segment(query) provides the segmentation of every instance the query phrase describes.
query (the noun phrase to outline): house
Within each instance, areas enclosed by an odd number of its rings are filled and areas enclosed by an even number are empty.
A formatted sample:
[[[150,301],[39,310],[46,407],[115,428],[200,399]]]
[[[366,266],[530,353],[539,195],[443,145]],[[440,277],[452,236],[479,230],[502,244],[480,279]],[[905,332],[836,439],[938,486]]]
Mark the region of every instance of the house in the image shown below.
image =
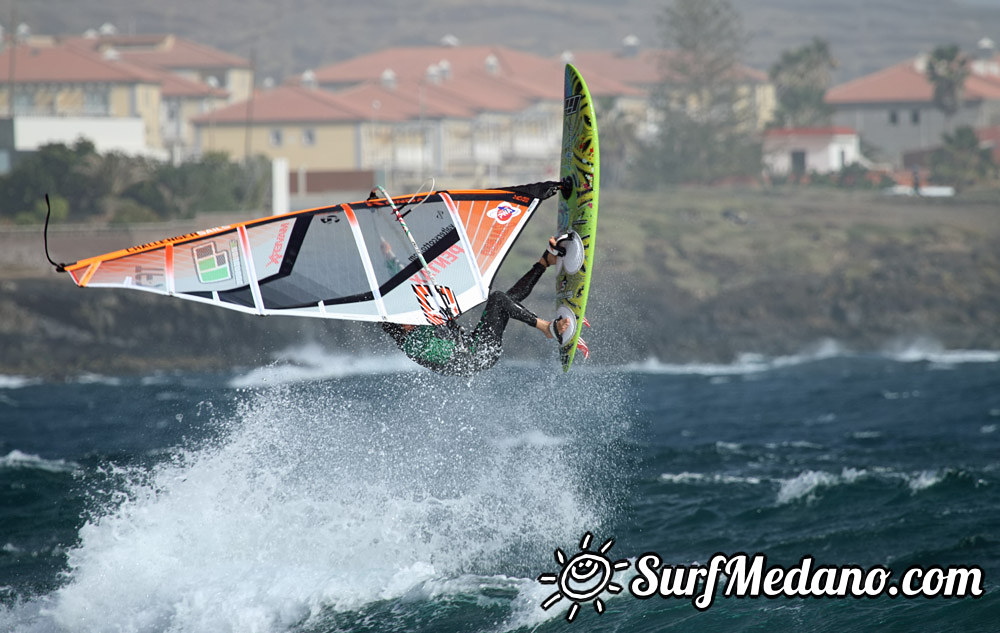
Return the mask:
[[[255,91],[253,98],[192,118],[198,148],[202,152],[224,152],[235,160],[260,154],[273,158],[287,158],[290,169],[355,170],[361,165],[361,130],[359,123],[369,118],[372,114],[330,92],[304,86],[284,85],[268,90]]]
[[[970,65],[970,72],[963,87],[959,110],[949,117],[934,105],[934,87],[926,75],[929,55],[922,55],[833,87],[826,94],[825,101],[834,108],[833,122],[837,126],[851,127],[859,133],[864,143],[878,154],[870,157],[888,162],[897,168],[909,167],[903,164],[904,153],[928,149],[939,145],[943,134],[963,125],[979,128],[1000,124],[1000,58],[986,51]]]
[[[837,172],[851,164],[863,162],[860,147],[860,138],[853,129],[846,127],[828,127],[824,128],[775,128],[765,131],[763,139],[763,154],[765,166],[770,173],[776,175],[803,175],[811,172],[822,173]]]
[[[556,175],[561,150],[563,66],[550,59],[500,46],[440,46],[402,47],[386,50],[304,72],[287,85],[256,93],[253,99],[194,119],[201,151],[225,151],[239,158],[249,151],[287,160],[292,172],[323,170],[368,170],[380,173],[383,181],[418,187],[429,176],[446,176],[457,186],[535,180]],[[612,91],[612,82],[597,80],[598,89]],[[315,139],[316,148],[308,150],[301,141],[306,138]],[[635,92],[623,84],[614,85],[625,93]]]
[[[309,74],[319,87],[368,105],[366,91],[377,90],[392,92],[420,107],[392,125],[390,132],[369,149],[369,154],[380,157],[370,166],[407,178],[419,179],[431,173],[478,184],[500,180],[534,179],[555,173],[561,146],[563,71],[561,65],[547,58],[503,46],[478,45],[474,46],[441,45],[391,48],[316,69]],[[402,139],[418,137],[419,148]],[[381,112],[373,112],[373,120],[381,119]],[[448,112],[444,106],[461,109]]]
[[[162,143],[175,164],[197,153],[195,130],[191,121],[196,117],[224,106],[228,103],[230,95],[225,90],[164,71],[160,76],[161,96],[160,123]]]
[[[6,115],[14,139],[4,149],[9,162],[15,152],[30,151],[45,143],[60,142],[72,143],[81,136],[91,139],[99,151],[156,154],[162,147],[160,123],[161,77],[158,72],[124,61],[112,53],[102,54],[66,46],[20,44],[6,47],[0,54],[0,112]]]
[[[59,40],[67,45],[102,53],[112,51],[123,60],[148,68],[159,69],[226,92],[230,103],[246,100],[250,95],[253,84],[253,70],[248,59],[170,34],[155,34],[121,35],[113,28],[103,28],[101,33],[89,32],[83,36],[64,37]]]

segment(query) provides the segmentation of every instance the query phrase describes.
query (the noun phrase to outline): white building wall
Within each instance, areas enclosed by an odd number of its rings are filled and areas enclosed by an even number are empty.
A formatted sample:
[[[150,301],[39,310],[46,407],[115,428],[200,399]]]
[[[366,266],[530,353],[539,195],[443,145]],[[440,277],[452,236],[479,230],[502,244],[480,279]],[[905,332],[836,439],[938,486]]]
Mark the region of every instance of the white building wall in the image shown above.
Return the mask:
[[[33,151],[46,144],[57,143],[72,144],[83,138],[93,142],[98,153],[119,152],[131,155],[142,155],[165,159],[165,151],[146,147],[145,126],[143,119],[136,117],[131,118],[111,117],[55,117],[32,116],[14,118],[14,132],[15,150],[20,151]]]
[[[805,152],[805,172],[827,173],[839,171],[845,166],[861,161],[860,142],[858,135],[844,134],[835,135],[795,135],[768,137],[764,142],[764,162],[772,174],[788,174],[792,172],[792,155],[796,152]]]
[[[941,146],[943,134],[963,125],[983,128],[1000,115],[994,113],[992,104],[966,105],[950,118],[937,109],[926,104],[900,104],[837,106],[833,119],[834,125],[852,127],[868,143],[882,154],[879,158],[902,168],[902,156],[905,152]]]

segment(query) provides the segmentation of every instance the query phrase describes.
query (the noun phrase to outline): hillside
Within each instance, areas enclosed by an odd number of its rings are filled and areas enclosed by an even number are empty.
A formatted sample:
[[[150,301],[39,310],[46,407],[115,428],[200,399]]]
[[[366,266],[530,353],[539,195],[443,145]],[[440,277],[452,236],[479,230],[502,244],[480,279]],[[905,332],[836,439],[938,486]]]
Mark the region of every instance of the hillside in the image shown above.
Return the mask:
[[[885,198],[879,194],[815,190],[785,192],[696,190],[683,189],[656,196],[614,192],[602,194],[599,249],[589,313],[593,328],[588,335],[597,363],[619,363],[655,357],[670,362],[726,361],[748,352],[776,355],[795,353],[829,338],[860,352],[927,339],[952,349],[1000,349],[1000,213],[995,204]],[[54,375],[87,371],[116,373],[171,368],[214,368],[263,364],[285,347],[312,341],[349,354],[396,353],[374,325],[270,317],[259,318],[138,292],[79,289],[53,272],[22,269],[18,276],[0,280],[0,374]],[[555,202],[547,200],[505,264],[495,287],[505,288],[535,260],[555,223]],[[541,339],[514,323],[506,339],[510,354],[538,358]],[[545,280],[526,303],[545,316],[552,294]],[[11,240],[29,242],[26,236],[0,232],[0,246]],[[73,249],[92,254],[87,242],[74,242]],[[118,247],[131,245],[133,235],[122,233]],[[103,244],[115,239],[106,233]]]
[[[0,19],[7,25],[10,2],[16,2],[17,22],[27,22],[36,33],[79,33],[110,21],[123,32],[173,32],[255,60],[261,75],[281,79],[311,68],[391,46],[437,43],[445,34],[453,34],[465,43],[495,43],[552,56],[570,48],[617,48],[625,35],[637,34],[644,46],[661,46],[659,17],[666,3],[661,0],[551,0],[544,2],[517,0],[470,3],[460,0],[425,0],[419,3],[396,0],[348,3],[307,0],[274,3],[261,0],[217,0],[207,3],[194,0],[49,0],[31,3],[8,0],[0,10]],[[816,35],[827,39],[840,63],[835,80],[842,81],[876,70],[943,43],[957,43],[970,52],[984,35],[1000,42],[1000,3],[981,0],[734,0],[751,38],[746,63],[766,70],[782,51],[805,44]]]

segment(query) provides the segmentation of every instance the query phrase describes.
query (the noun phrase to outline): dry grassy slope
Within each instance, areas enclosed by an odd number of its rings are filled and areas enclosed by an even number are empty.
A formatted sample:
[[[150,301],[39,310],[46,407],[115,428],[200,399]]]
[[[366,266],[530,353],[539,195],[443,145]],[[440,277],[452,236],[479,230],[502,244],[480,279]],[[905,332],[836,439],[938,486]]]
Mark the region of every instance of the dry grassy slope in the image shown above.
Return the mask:
[[[748,190],[727,192],[683,189],[656,195],[615,192],[602,192],[598,257],[589,311],[595,324],[613,332],[613,354],[632,357],[646,353],[679,360],[726,360],[741,352],[792,353],[827,337],[859,349],[877,349],[899,341],[928,337],[950,347],[1000,348],[1000,209],[996,205],[892,199],[877,194],[816,190],[779,193]],[[554,203],[548,202],[519,245],[518,257],[505,265],[504,276],[521,272],[554,225]]]
[[[788,355],[829,337],[857,350],[880,349],[895,342],[927,337],[949,348],[1000,349],[1000,208],[995,204],[889,199],[874,193],[859,194],[822,190],[774,192],[682,189],[653,194],[602,191],[596,268],[588,312],[594,327],[587,335],[596,357],[608,363],[656,357],[672,361],[727,361],[744,352]],[[0,278],[0,373],[42,374],[63,371],[146,371],[159,367],[216,367],[260,364],[288,345],[314,340],[351,353],[394,352],[374,326],[276,317],[260,318],[139,292],[77,289],[69,280],[48,272],[41,277]],[[555,231],[556,205],[554,199],[545,202],[501,270],[496,287],[508,287],[541,253],[546,237]],[[538,357],[541,338],[515,322],[505,340],[511,354]],[[554,281],[550,273],[526,303],[543,317],[551,314]]]
[[[580,46],[616,48],[626,34],[637,34],[646,46],[660,45],[660,16],[665,0],[548,0],[497,0],[487,3],[470,3],[463,0],[377,0],[351,3],[320,0],[293,0],[275,3],[262,0],[218,0],[208,3],[191,0],[54,0],[17,2],[18,21],[26,21],[38,32],[80,32],[109,21],[122,31],[151,32],[172,31],[247,57],[254,49],[262,75],[290,76],[308,68],[394,45],[436,43],[449,32],[467,43],[495,43],[524,48],[547,56]],[[983,35],[1000,41],[1000,5],[964,0],[845,0],[733,0],[752,39],[746,61],[753,66],[766,70],[782,51],[802,45],[815,36],[827,38],[841,64],[837,78],[845,80],[901,60],[942,43],[958,43],[970,51]],[[8,23],[10,0],[0,4],[0,22]]]

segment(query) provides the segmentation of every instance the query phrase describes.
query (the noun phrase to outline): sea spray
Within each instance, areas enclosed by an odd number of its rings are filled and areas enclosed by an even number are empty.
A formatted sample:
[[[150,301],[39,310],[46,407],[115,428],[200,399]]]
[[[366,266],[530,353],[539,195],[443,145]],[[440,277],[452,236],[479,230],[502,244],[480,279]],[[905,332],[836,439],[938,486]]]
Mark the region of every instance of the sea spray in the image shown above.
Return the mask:
[[[338,613],[369,609],[426,587],[464,587],[461,577],[494,578],[503,586],[521,587],[551,554],[553,544],[572,540],[583,529],[596,529],[613,517],[627,455],[622,445],[630,420],[622,378],[591,371],[564,376],[532,367],[530,372],[502,367],[465,383],[418,372],[244,390],[237,414],[220,423],[218,437],[202,446],[178,450],[171,459],[130,477],[118,498],[81,528],[78,546],[70,552],[68,583],[45,600],[57,631],[281,631]],[[525,602],[509,597],[505,614],[523,622]]]

